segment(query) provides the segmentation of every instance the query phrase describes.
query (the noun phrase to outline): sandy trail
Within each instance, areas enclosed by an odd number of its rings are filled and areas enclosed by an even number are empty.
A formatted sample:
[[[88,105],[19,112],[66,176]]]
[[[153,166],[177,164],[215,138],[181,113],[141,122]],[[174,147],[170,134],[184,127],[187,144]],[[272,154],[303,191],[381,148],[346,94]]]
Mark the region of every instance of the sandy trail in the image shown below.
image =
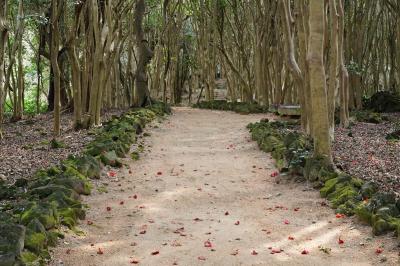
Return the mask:
[[[377,265],[399,265],[399,248],[391,236],[372,238],[371,229],[350,218],[336,218],[333,210],[321,204],[319,193],[303,184],[298,184],[280,177],[270,177],[275,170],[270,156],[258,150],[245,127],[250,122],[258,121],[266,115],[251,115],[245,116],[232,113],[176,107],[174,114],[161,125],[147,129],[152,136],[145,138],[146,151],[137,162],[125,160],[130,165],[131,175],[127,169],[117,170],[117,178],[104,178],[99,184],[108,182],[107,193],[99,193],[95,188],[92,196],[85,198],[85,202],[91,207],[86,218],[95,224],[88,225],[84,221],[80,228],[86,233],[82,237],[69,232],[63,242],[54,252],[53,265],[132,265],[135,261],[142,265]],[[382,255],[374,254],[378,246],[384,246]],[[332,249],[329,255],[321,251],[319,246]],[[339,245],[338,238],[344,239],[344,244]],[[271,254],[273,250],[282,250],[281,253]],[[305,249],[309,254],[300,254]]]

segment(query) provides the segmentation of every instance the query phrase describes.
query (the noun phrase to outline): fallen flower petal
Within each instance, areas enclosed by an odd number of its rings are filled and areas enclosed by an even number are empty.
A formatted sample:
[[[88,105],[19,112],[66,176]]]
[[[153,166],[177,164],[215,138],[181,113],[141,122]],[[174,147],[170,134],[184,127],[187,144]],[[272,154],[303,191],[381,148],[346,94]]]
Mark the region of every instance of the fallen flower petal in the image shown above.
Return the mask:
[[[211,248],[212,247],[212,243],[208,240],[204,242],[204,247]]]
[[[272,249],[271,252],[271,254],[281,253],[281,249]]]
[[[118,174],[114,171],[109,171],[108,174],[109,177],[114,177]]]
[[[93,225],[93,222],[89,220],[87,220],[87,225]]]
[[[199,260],[205,261],[207,259],[203,256],[199,256],[198,259]]]
[[[153,255],[157,255],[161,252],[157,251],[154,251],[150,254]]]
[[[271,177],[275,177],[279,175],[279,173],[277,172],[273,172],[271,175]]]
[[[338,243],[339,245],[344,244],[344,240],[342,240],[339,236]]]
[[[105,253],[103,251],[100,247],[99,249],[98,247],[97,254],[101,255]]]
[[[300,253],[303,255],[305,255],[309,254],[309,251],[308,250],[304,250]]]
[[[377,254],[381,254],[383,251],[383,249],[381,248],[377,248],[375,252]]]
[[[240,223],[240,221],[236,221],[235,224],[235,225],[239,225]]]
[[[291,240],[295,240],[295,238],[291,236],[289,236],[288,239]]]
[[[107,212],[108,211],[111,211],[111,207],[106,207]]]
[[[124,201],[122,201],[118,204],[123,205],[124,203]]]
[[[134,259],[129,262],[132,264],[139,264],[139,260]]]
[[[343,214],[337,213],[336,216],[336,218],[343,218],[346,216]]]
[[[162,175],[162,172],[160,170],[158,173],[157,171],[157,175]]]
[[[258,255],[258,251],[257,253],[254,249],[251,254],[252,255]]]
[[[287,220],[284,220],[284,224],[287,225],[291,223]]]
[[[229,213],[227,210],[225,213],[226,216],[230,214]]]

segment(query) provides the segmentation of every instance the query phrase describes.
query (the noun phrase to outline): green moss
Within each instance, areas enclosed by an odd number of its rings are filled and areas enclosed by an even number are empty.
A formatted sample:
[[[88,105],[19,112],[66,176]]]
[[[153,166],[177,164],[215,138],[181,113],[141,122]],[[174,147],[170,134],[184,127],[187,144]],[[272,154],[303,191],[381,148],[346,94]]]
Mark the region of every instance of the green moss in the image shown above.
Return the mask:
[[[318,181],[325,182],[326,180],[334,178],[336,175],[334,171],[326,158],[318,157],[314,157],[314,156],[306,159],[306,161],[303,173],[304,177],[308,180],[312,182]]]
[[[101,154],[100,158],[103,164],[108,165],[114,167],[121,167],[122,165],[122,164],[119,160],[117,155],[115,151],[113,150],[114,151],[107,152],[103,154]]]
[[[373,223],[372,222],[372,216],[373,214],[365,202],[361,202],[355,209],[354,211],[358,218],[363,221],[369,224]]]
[[[52,139],[50,142],[50,147],[53,149],[65,148],[67,147],[65,143],[61,141],[55,140],[57,139]]]
[[[69,188],[73,190],[78,194],[89,195],[91,190],[91,186],[90,186],[89,182],[74,178],[58,178],[51,181],[51,184],[56,185],[63,186],[67,188]]]
[[[336,212],[339,213],[344,214],[348,216],[351,216],[355,214],[355,211],[357,204],[355,200],[349,200],[345,202],[337,207]]]
[[[228,111],[233,111],[241,114],[260,113],[265,113],[269,112],[268,107],[266,106],[262,106],[255,103],[232,102],[229,102],[222,100],[214,101],[204,101],[197,104],[193,105],[194,108],[207,109],[217,110]]]
[[[25,248],[26,248],[31,251],[36,253],[40,253],[43,249],[47,247],[47,238],[45,233],[38,233],[30,231],[28,231],[25,240]]]
[[[131,155],[131,159],[135,161],[139,160],[139,153],[137,152],[132,152]]]
[[[378,191],[378,187],[377,187],[376,183],[370,181],[365,183],[364,183],[361,188],[361,194],[364,199],[369,199]]]
[[[45,203],[38,204],[34,203],[31,208],[22,213],[21,218],[21,223],[25,225],[29,224],[32,220],[37,219],[41,222],[46,229],[50,229],[53,228],[59,224],[59,218],[57,210],[53,204]]]
[[[391,228],[390,224],[386,221],[383,219],[379,219],[375,221],[374,221],[372,225],[373,227],[373,234],[376,235],[382,235],[384,233],[388,232]]]
[[[357,195],[357,191],[350,185],[346,185],[340,188],[337,187],[336,189],[337,190],[332,193],[328,195],[328,199],[331,203],[334,208],[336,208],[341,205],[346,203],[348,201],[354,200]]]
[[[39,257],[35,254],[31,252],[27,251],[23,252],[22,252],[20,256],[21,262],[24,264],[22,265],[31,266],[43,265],[43,263],[40,257]]]
[[[338,178],[334,178],[327,181],[326,181],[324,186],[320,191],[321,196],[325,198],[330,194],[335,191],[336,184],[339,182]]]

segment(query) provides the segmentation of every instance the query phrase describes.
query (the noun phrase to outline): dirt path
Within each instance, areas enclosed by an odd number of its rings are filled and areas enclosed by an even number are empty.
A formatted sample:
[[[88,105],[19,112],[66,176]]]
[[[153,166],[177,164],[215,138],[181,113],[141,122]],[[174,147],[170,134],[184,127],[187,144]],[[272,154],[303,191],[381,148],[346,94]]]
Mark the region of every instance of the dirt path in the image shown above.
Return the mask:
[[[297,184],[280,177],[270,177],[275,170],[270,156],[258,150],[256,143],[252,142],[245,127],[248,123],[260,120],[264,115],[244,116],[232,113],[178,108],[169,120],[149,131],[152,135],[145,140],[146,151],[138,162],[130,162],[131,175],[127,169],[117,171],[117,176],[108,180],[108,193],[95,192],[84,201],[90,206],[87,217],[94,225],[83,224],[81,228],[86,236],[67,235],[65,240],[54,252],[55,261],[51,265],[129,265],[138,261],[140,265],[374,265],[399,265],[399,247],[391,236],[372,238],[369,227],[363,226],[349,218],[336,218],[333,210],[322,204],[318,192],[302,184]],[[330,255],[321,251],[318,247],[331,248]],[[383,253],[378,256],[375,252],[379,246],[383,246]],[[339,237],[345,242],[339,245]],[[310,254],[301,254],[304,249]],[[281,253],[270,254],[281,249]]]

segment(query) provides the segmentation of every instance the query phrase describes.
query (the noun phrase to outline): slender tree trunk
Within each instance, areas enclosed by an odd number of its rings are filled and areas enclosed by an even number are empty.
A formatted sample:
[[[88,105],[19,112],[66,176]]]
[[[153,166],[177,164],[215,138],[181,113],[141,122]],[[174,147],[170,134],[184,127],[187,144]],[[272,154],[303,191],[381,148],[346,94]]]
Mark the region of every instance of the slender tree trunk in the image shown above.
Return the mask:
[[[0,0],[0,138],[1,140],[3,136],[2,131],[2,126],[4,118],[3,116],[4,110],[4,105],[6,93],[6,89],[8,89],[3,85],[5,85],[4,80],[5,73],[4,72],[5,55],[5,51],[7,39],[9,28],[8,29],[7,12],[7,0]]]
[[[53,72],[54,86],[54,123],[53,132],[54,138],[60,136],[60,111],[61,107],[60,94],[60,89],[61,85],[60,78],[61,75],[58,63],[59,41],[59,28],[58,23],[60,11],[60,7],[61,3],[60,0],[52,0],[51,25],[51,54],[50,52],[51,60],[51,64]]]
[[[315,125],[313,133],[314,143],[314,154],[317,156],[321,156],[332,162],[331,147],[329,116],[329,112],[327,100],[327,94],[325,74],[325,70],[323,61],[324,49],[324,29],[325,31],[324,1],[316,0],[310,0],[310,6],[309,20],[310,26],[309,49],[308,58],[310,73],[310,83],[312,95],[312,123]]]
[[[136,72],[135,85],[135,106],[144,106],[149,99],[149,93],[147,81],[148,81],[146,71],[147,64],[150,62],[153,55],[152,51],[149,49],[147,40],[145,38],[143,28],[143,20],[145,13],[146,7],[145,0],[139,0],[136,4],[135,17],[135,21],[134,23],[136,39],[138,47],[138,56],[139,58]]]

